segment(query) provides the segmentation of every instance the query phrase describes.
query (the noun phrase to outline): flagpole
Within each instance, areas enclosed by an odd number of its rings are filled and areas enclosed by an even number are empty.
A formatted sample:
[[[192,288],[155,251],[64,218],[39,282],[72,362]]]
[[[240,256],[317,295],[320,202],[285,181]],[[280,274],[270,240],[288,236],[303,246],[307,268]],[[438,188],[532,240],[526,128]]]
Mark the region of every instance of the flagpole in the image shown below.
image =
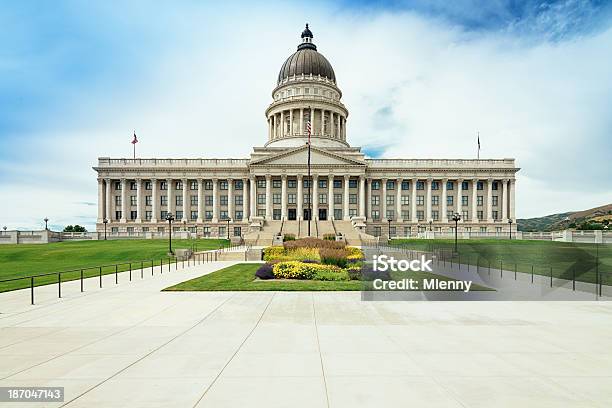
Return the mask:
[[[308,191],[309,199],[308,206],[309,210],[308,227],[308,237],[312,236],[311,235],[311,219],[313,218],[312,209],[312,199],[313,201],[312,192],[311,165],[311,143],[312,121],[311,123],[312,118],[309,117],[309,122],[307,132],[308,130],[308,140],[307,144],[308,146],[307,167],[307,171],[308,187],[309,185]]]
[[[479,160],[480,147],[479,132],[478,130],[477,135],[478,135],[477,140],[478,145],[477,148],[477,159]]]

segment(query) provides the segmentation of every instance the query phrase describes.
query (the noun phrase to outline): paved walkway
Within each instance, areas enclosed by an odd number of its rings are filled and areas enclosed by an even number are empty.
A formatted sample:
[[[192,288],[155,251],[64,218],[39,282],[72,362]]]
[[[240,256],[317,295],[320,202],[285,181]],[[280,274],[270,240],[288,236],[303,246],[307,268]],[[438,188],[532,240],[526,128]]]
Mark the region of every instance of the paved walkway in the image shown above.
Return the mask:
[[[104,288],[98,290],[96,279],[87,282],[85,294],[78,293],[78,285],[63,288],[64,298],[58,301],[54,287],[37,288],[38,305],[30,306],[27,290],[0,295],[0,386],[65,386],[67,402],[48,406],[89,407],[403,407],[608,407],[612,405],[612,303],[600,302],[363,302],[358,292],[265,292],[160,292],[162,288],[218,268],[231,262],[201,265],[148,278],[114,285],[114,277],[105,277]]]

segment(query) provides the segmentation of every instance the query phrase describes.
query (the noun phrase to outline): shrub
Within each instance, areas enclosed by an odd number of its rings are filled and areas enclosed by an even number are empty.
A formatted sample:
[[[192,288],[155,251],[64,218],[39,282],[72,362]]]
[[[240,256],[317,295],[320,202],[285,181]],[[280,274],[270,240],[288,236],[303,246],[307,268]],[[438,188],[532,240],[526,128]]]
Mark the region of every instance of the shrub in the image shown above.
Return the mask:
[[[273,273],[276,278],[289,279],[313,279],[317,273],[338,273],[342,270],[334,266],[299,262],[297,261],[288,261],[286,262],[281,262],[273,266]]]
[[[302,238],[297,240],[284,243],[284,247],[287,249],[300,248],[298,247],[317,248],[345,248],[345,242],[339,242],[319,239],[317,238]]]
[[[284,243],[285,242],[287,241],[291,241],[295,240],[295,235],[293,234],[285,234],[283,238]]]
[[[302,261],[307,260],[311,260],[320,261],[321,258],[319,252],[316,248],[312,248],[302,247],[303,248],[298,248],[286,250],[286,256],[290,259],[286,259],[288,260]]]
[[[336,234],[329,233],[328,234],[324,234],[323,237],[324,240],[335,241],[336,236],[334,235]]]
[[[345,248],[348,254],[347,256],[347,260],[352,261],[365,259],[365,256],[362,250],[358,248],[354,247],[348,247],[348,246]]]
[[[273,271],[273,265],[271,264],[264,264],[256,271],[255,276],[263,280],[272,279],[275,277]]]
[[[329,270],[331,271],[319,270],[317,271],[314,277],[315,280],[326,281],[345,281],[350,280],[348,272],[340,269],[341,270]]]
[[[322,263],[330,265],[335,265],[342,268],[346,267],[347,263],[347,257],[348,253],[345,249],[341,249],[321,248],[319,251]]]
[[[389,271],[374,271],[372,264],[364,264],[361,269],[361,280],[368,281],[372,281],[376,279],[381,279],[386,281],[391,280],[391,277]]]
[[[350,267],[346,269],[346,271],[348,275],[350,280],[361,280],[362,277],[361,268],[354,268]]]
[[[272,246],[264,249],[264,255],[263,260],[266,261],[271,261],[277,259],[281,257],[285,254],[285,250],[284,247],[278,246]]]

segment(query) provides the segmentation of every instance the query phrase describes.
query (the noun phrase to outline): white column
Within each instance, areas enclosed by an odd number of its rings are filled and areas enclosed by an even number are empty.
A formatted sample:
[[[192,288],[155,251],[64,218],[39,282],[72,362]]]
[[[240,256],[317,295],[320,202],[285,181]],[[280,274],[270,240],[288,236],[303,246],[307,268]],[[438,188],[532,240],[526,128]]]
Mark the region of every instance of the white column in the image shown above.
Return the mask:
[[[401,199],[402,191],[401,186],[402,188],[402,180],[403,179],[400,178],[396,179],[396,219],[399,223],[403,221],[402,216],[401,209],[402,211]]]
[[[182,182],[183,192],[182,190],[183,204],[182,208],[183,210],[183,215],[182,220],[189,222],[190,203],[188,194],[189,190],[189,183],[188,179],[183,179]]]
[[[274,139],[277,137],[276,126],[276,119],[275,121],[276,114],[272,114],[270,118],[271,119],[272,133],[272,139]]]
[[[386,222],[387,218],[387,207],[386,203],[387,187],[387,179],[383,178],[381,181],[382,194],[380,202],[381,210],[381,220]]]
[[[121,179],[121,203],[122,201],[121,209],[122,213],[120,221],[124,223],[127,222],[128,203],[127,190],[127,180],[125,179]]]
[[[272,218],[272,204],[271,183],[271,178],[270,174],[265,176],[266,182],[266,220],[271,220]]]
[[[257,193],[256,180],[255,176],[251,176],[249,180],[250,206],[250,217],[252,221],[253,217],[257,216],[257,199],[256,195]]]
[[[173,195],[173,190],[174,188],[173,183],[173,179],[168,179],[166,180],[167,186],[167,212],[172,214],[175,215],[174,210],[174,205],[175,203]]]
[[[136,189],[137,205],[137,216],[135,222],[140,223],[143,221],[143,207],[142,186],[142,179],[135,179],[136,183],[137,191]]]
[[[299,129],[300,135],[304,135],[304,109],[302,108],[300,108],[300,122]]]
[[[340,132],[340,124],[342,117],[339,113],[338,115],[336,125],[336,136],[338,139],[342,139]],[[371,214],[368,214],[368,217],[371,218]],[[372,199],[370,197],[369,195],[368,199]],[[371,178],[370,181],[368,182],[371,182]]]
[[[501,218],[503,223],[506,224],[508,223],[508,179],[503,179],[503,185],[501,201],[502,203],[502,211]]]
[[[114,218],[112,216],[112,193],[111,195],[112,187],[112,183],[111,179],[107,178],[105,181],[106,188],[105,195],[106,204],[105,207],[105,218],[110,222],[112,222]]]
[[[284,137],[285,133],[285,124],[284,115],[284,111],[281,111],[280,116],[280,126],[281,124],[280,136],[281,138]]]
[[[214,178],[213,180],[212,178],[213,190],[213,211],[212,222],[216,223],[217,222],[219,221],[219,212],[218,191],[218,179]]]
[[[249,183],[249,179],[247,178],[243,178],[242,180],[243,186],[243,190],[242,194],[243,198],[243,203],[242,207],[243,211],[243,216],[242,221],[247,223],[250,216],[250,204]]]
[[[510,187],[510,194],[509,212],[509,216],[513,221],[516,225],[515,208],[515,200],[516,180],[511,178],[509,187]]]
[[[442,179],[442,196],[441,198],[442,202],[441,209],[442,213],[441,216],[441,220],[444,224],[448,222],[447,211],[447,185],[448,179]]]
[[[459,223],[463,222],[464,221],[463,217],[462,208],[462,185],[463,181],[462,179],[458,179],[456,180],[457,186],[457,194],[455,206],[455,212],[459,214],[461,217],[459,221]]]
[[[281,174],[281,220],[285,220],[287,217],[287,176],[283,174],[282,176]]]
[[[428,222],[432,220],[432,214],[431,216],[432,208],[431,198],[432,196],[432,180],[433,179],[429,178],[426,181],[426,214],[425,221]]]
[[[290,115],[290,121],[289,132],[289,136],[293,136],[293,109],[290,109],[289,113]]]
[[[372,220],[372,178],[369,177],[367,181],[367,195],[366,199],[367,209],[366,217],[367,221],[371,222]]]
[[[494,222],[493,221],[492,208],[492,187],[493,179],[489,178],[487,181],[487,221],[490,223]]]
[[[365,198],[366,200],[365,193],[365,177],[364,175],[360,175],[359,180],[359,216],[361,217],[365,217]]]
[[[344,220],[350,220],[349,211],[349,182],[350,178],[349,175],[345,175],[344,178],[344,183],[343,188],[344,186],[344,190],[343,205],[344,203],[343,216]]]
[[[477,215],[477,189],[478,179],[473,179],[472,182],[472,210],[471,221],[476,223],[479,222]]]
[[[150,222],[155,224],[158,220],[159,215],[160,216],[159,212],[160,198],[159,200],[158,184],[157,179],[151,179],[152,193],[152,198],[151,202],[152,206],[152,217]]]
[[[303,219],[303,177],[301,174],[297,175],[297,219],[298,221]]]
[[[314,136],[315,132],[314,114],[314,108],[310,108],[310,113],[309,120],[311,124],[311,132]],[[312,216],[311,217],[311,219],[314,219]]]
[[[328,210],[329,214],[328,215],[328,219],[330,220],[334,219],[334,187],[333,189],[334,176],[329,174],[328,179]]]
[[[268,130],[268,137],[270,141],[272,139],[271,134],[271,121],[270,117],[267,118]]]
[[[311,219],[315,221],[318,217],[318,175],[312,175],[312,198],[311,196],[312,204],[312,210],[313,214],[311,215]]]
[[[227,189],[228,199],[228,218],[232,219],[234,221],[235,212],[234,211],[234,193],[233,195],[234,188],[233,183],[233,179],[229,179],[227,180],[228,186],[228,191]]]
[[[101,223],[104,218],[104,181],[102,178],[98,178],[98,210],[97,223]]]
[[[198,199],[197,204],[198,202],[198,213],[196,222],[199,223],[203,223],[204,219],[204,180],[202,179],[198,179],[198,188],[197,195]]]
[[[417,199],[417,185],[418,179],[414,178],[410,180],[411,188],[411,197],[410,201],[411,207],[411,219],[413,223],[417,223],[418,222],[417,213],[417,207],[416,203]]]

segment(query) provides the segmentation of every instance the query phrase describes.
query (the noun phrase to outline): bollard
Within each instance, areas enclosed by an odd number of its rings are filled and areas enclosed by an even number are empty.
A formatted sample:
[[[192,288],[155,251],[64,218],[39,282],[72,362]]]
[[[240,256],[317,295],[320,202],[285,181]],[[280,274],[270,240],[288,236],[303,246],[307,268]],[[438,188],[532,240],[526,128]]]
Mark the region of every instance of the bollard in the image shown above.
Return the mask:
[[[503,278],[503,262],[504,261],[500,260],[500,278]]]
[[[84,291],[83,284],[83,269],[81,269],[80,272],[80,291],[82,292]]]
[[[574,292],[576,287],[575,266],[572,266],[572,273],[573,277],[572,282],[573,280],[573,290]]]
[[[532,264],[531,269],[531,283],[535,282],[534,281],[534,267]]]
[[[514,275],[514,279],[517,280],[517,265],[515,262]]]
[[[175,258],[175,271],[178,270],[178,261],[176,257]]]
[[[34,277],[32,276],[30,280],[31,280],[30,284],[31,288],[31,304],[34,305]]]
[[[63,297],[61,295],[61,273],[58,273],[58,298],[59,298]]]
[[[99,287],[102,288],[102,268],[100,265],[99,270]]]
[[[118,284],[118,266],[116,263],[115,268],[115,283]],[[131,263],[130,265],[130,282],[131,280]]]
[[[151,276],[153,276],[154,270],[154,262],[155,261],[151,260]]]
[[[550,268],[550,285],[551,289],[553,285],[553,278],[552,269],[552,265]]]

